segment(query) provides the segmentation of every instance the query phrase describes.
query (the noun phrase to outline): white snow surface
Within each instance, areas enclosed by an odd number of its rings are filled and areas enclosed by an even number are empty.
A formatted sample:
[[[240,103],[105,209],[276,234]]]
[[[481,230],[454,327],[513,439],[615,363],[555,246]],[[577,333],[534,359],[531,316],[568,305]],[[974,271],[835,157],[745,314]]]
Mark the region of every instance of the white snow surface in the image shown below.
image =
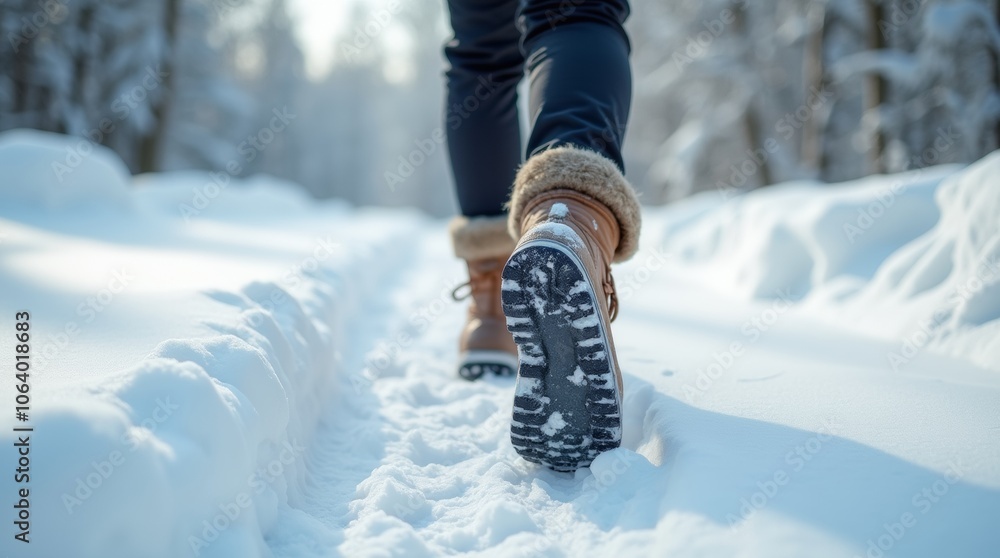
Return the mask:
[[[363,209],[311,201],[272,178],[239,180],[193,172],[130,178],[114,155],[99,148],[59,176],[53,168],[78,140],[20,130],[0,134],[0,360],[4,363],[0,433],[2,556],[73,557],[578,556],[782,557],[995,556],[1000,541],[1000,227],[1000,152],[967,168],[941,167],[838,185],[784,184],[728,200],[713,192],[645,213],[641,251],[614,271],[622,309],[613,330],[625,381],[623,445],[575,474],[550,472],[519,459],[508,439],[514,380],[494,378],[466,383],[454,371],[464,306],[451,301],[450,291],[464,281],[462,264],[452,258],[444,223],[408,211]],[[27,424],[14,420],[14,313],[31,312],[31,410]],[[12,427],[31,425],[30,544],[14,540],[16,437]]]
[[[566,205],[562,203],[554,203],[550,209],[549,213],[549,217],[554,218],[564,218],[569,214],[568,209]]]

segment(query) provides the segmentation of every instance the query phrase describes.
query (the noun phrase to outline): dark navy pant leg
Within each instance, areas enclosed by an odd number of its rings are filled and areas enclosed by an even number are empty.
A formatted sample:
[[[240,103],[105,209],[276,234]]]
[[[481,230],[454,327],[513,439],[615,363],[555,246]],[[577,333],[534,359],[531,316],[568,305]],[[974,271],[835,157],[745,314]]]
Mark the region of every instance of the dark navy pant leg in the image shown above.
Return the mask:
[[[516,25],[519,0],[449,0],[448,4],[454,36],[444,49],[448,61],[446,123],[448,146],[459,205],[463,216],[494,216],[502,214],[517,169],[521,161],[521,138],[517,108],[517,87],[523,75],[523,57],[519,47],[521,34]]]
[[[621,150],[631,103],[632,81],[629,58],[630,44],[623,26],[630,10],[627,0],[523,0],[517,23],[523,34],[522,47],[530,80],[530,117],[531,129],[527,149],[528,156],[551,147],[568,144],[591,149],[605,155],[624,171]]]
[[[626,0],[448,0],[454,38],[444,47],[448,61],[446,123],[450,158],[461,212],[468,217],[501,215],[522,156],[517,104],[517,86],[526,67],[530,78],[528,156],[558,145],[575,145],[602,153],[624,170],[621,151],[631,100],[630,44],[622,26],[630,11]]]

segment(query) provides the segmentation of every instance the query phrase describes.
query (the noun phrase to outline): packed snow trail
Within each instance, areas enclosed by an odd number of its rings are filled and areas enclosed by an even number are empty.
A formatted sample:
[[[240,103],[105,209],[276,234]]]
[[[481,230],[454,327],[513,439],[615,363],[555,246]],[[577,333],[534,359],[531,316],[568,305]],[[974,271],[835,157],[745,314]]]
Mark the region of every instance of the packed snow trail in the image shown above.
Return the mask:
[[[995,375],[946,359],[929,358],[898,376],[884,369],[887,346],[797,317],[785,301],[752,304],[722,299],[669,272],[655,245],[618,270],[620,285],[632,285],[615,328],[626,379],[626,437],[624,447],[600,457],[590,469],[573,474],[556,473],[520,460],[508,440],[513,381],[497,378],[469,383],[455,376],[456,338],[465,307],[450,300],[447,293],[462,280],[462,268],[452,257],[442,230],[432,230],[416,241],[407,261],[385,263],[399,271],[387,281],[347,359],[339,392],[318,432],[310,458],[310,488],[295,512],[267,538],[277,556],[490,554],[518,556],[643,555],[688,556],[851,556],[888,550],[898,556],[941,556],[960,546],[968,556],[989,556],[1000,540],[991,525],[1000,510],[997,480],[998,382]],[[951,379],[940,380],[940,366],[946,366]]]
[[[315,203],[273,179],[236,180],[223,190],[198,173],[130,177],[121,162],[101,148],[61,181],[50,170],[73,140],[34,132],[0,133],[0,317],[30,310],[32,338],[31,547],[14,541],[15,522],[5,519],[0,556],[148,557],[511,556],[993,557],[1000,546],[1000,234],[1000,153],[967,168],[943,167],[829,187],[805,183],[777,186],[727,201],[712,193],[645,213],[642,250],[614,272],[622,310],[613,330],[625,381],[623,444],[574,474],[556,473],[520,460],[508,439],[514,380],[495,378],[470,383],[456,376],[457,336],[466,309],[449,295],[466,278],[462,264],[452,257],[444,222],[403,211]],[[0,413],[0,467],[17,461],[12,413]],[[9,330],[0,331],[0,363],[15,360]],[[9,501],[19,484],[0,476],[0,498]],[[14,381],[0,381],[0,401],[14,401]]]

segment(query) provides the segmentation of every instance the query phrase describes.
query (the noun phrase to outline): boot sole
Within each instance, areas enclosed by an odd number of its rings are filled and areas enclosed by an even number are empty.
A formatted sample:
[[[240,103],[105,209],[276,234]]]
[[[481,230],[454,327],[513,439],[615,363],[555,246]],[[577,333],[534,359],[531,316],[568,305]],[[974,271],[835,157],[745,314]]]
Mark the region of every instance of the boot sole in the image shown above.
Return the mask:
[[[526,460],[542,464],[558,471],[572,471],[589,465],[598,454],[619,447],[621,438],[621,398],[609,349],[609,336],[603,325],[594,289],[581,262],[574,252],[554,241],[540,239],[527,242],[513,254],[502,272],[502,307],[507,319],[507,327],[517,344],[519,361],[510,438],[515,449]]]
[[[503,351],[471,350],[460,355],[458,373],[463,378],[470,381],[476,380],[489,373],[494,375],[507,377],[513,376],[517,366],[517,358],[513,355]]]

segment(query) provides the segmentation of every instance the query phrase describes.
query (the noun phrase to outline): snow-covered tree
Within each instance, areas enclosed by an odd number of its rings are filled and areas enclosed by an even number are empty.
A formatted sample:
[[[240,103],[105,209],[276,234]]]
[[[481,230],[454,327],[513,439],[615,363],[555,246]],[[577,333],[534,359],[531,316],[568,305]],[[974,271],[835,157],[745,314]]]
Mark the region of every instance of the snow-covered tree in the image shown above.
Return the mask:
[[[448,32],[440,3],[355,2],[341,36],[331,37],[337,57],[328,76],[308,80],[285,0],[1,0],[0,5],[0,129],[31,127],[83,136],[114,148],[134,171],[192,168],[221,170],[236,162],[239,175],[265,172],[301,183],[317,197],[339,196],[364,204],[414,205],[440,215],[454,209],[443,145],[405,161],[440,128],[443,92],[441,43]],[[969,162],[1000,146],[1000,0],[675,0],[633,0],[633,16],[627,25],[632,39],[635,95],[625,153],[629,176],[650,202],[673,200],[705,189],[726,194],[789,179],[814,178],[831,181],[946,162]],[[286,109],[296,119],[277,133],[265,131],[274,110]]]
[[[267,0],[260,8],[261,18],[253,27],[238,35],[238,39],[233,46],[241,86],[253,100],[253,110],[249,116],[251,127],[250,133],[266,134],[262,127],[268,126],[275,110],[295,114],[295,119],[273,134],[274,138],[265,145],[259,142],[263,147],[252,161],[247,161],[245,173],[264,172],[295,181],[302,181],[301,169],[305,146],[301,142],[301,128],[309,123],[309,114],[304,114],[299,106],[301,93],[308,85],[305,81],[304,56],[294,37],[293,22],[289,16],[285,0]]]
[[[49,1],[5,3],[2,12],[4,40],[2,58],[11,72],[5,75],[0,102],[0,125],[5,128],[23,126],[83,136],[94,142],[114,146],[134,170],[143,170],[142,152],[157,134],[158,115],[167,97],[170,75],[168,63],[170,11],[179,0],[83,0],[72,2]]]
[[[817,177],[827,180],[845,180],[873,172],[895,171],[945,162],[970,162],[998,147],[998,56],[1000,40],[997,26],[999,3],[982,0],[788,0],[764,3],[719,0],[703,2],[635,0],[635,16],[628,25],[633,36],[636,96],[628,147],[631,174],[650,199],[674,199],[705,189],[732,191],[795,178]]]
[[[869,84],[878,81],[882,95],[870,94],[861,118],[863,135],[857,139],[877,162],[873,170],[889,172],[947,162],[970,162],[998,147],[997,126],[1000,121],[1000,91],[997,86],[997,55],[1000,50],[1000,36],[995,9],[986,2],[966,0],[953,2],[888,2],[880,6],[881,19],[876,22],[877,46],[842,58],[832,68],[835,78],[846,83],[859,75]]]
[[[781,107],[795,97],[789,90],[788,77],[780,66],[773,33],[761,34],[756,31],[764,20],[773,22],[778,10],[774,5],[758,7],[742,0],[718,0],[701,3],[638,3],[636,11],[642,14],[630,24],[635,41],[637,88],[635,112],[643,117],[633,119],[630,141],[637,137],[654,161],[645,180],[654,197],[678,198],[700,190],[716,188],[728,192],[766,184],[788,176],[789,160],[773,128]],[[653,149],[647,142],[660,143]],[[663,22],[672,22],[665,30]]]

